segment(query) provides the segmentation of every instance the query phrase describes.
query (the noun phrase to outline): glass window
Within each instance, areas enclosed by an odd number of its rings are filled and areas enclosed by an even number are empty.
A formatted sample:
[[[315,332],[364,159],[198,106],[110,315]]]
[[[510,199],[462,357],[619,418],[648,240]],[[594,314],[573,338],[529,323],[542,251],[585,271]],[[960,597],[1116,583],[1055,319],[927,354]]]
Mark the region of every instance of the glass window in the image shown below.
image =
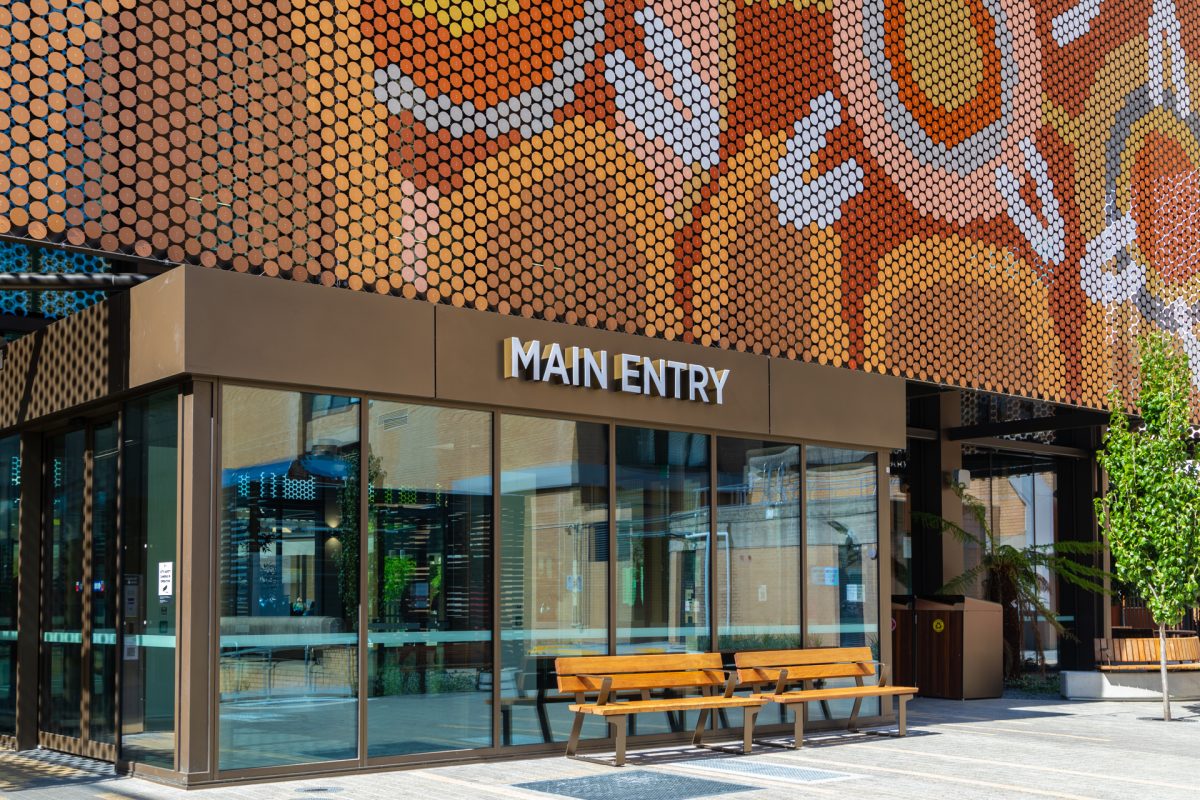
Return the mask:
[[[895,450],[891,453],[889,476],[889,500],[891,508],[892,582],[892,594],[897,595],[909,595],[913,593],[913,546],[911,493],[907,450]]]
[[[620,653],[702,652],[710,648],[708,577],[709,573],[710,499],[709,438],[703,434],[625,427],[616,428],[617,593],[617,648]]]
[[[980,449],[964,450],[964,467],[970,471],[971,480],[965,491],[984,506],[993,546],[1010,546],[1019,550],[1029,547],[1054,544],[1056,537],[1057,503],[1057,471],[1054,459],[1030,454]],[[1052,625],[1035,612],[1030,612],[1026,619],[1021,620],[1021,641],[1018,649],[1022,660],[1037,662],[1039,640],[1046,664],[1055,665],[1058,660],[1058,636]],[[1057,583],[1046,568],[1038,568],[1046,586],[1040,592],[1042,602],[1052,609],[1057,608]],[[980,544],[969,542],[963,545],[964,571],[980,564],[984,554]],[[988,542],[987,534],[979,525],[973,514],[964,506],[964,527],[981,541]],[[982,599],[989,599],[987,581],[980,578],[967,591]]]
[[[45,476],[45,523],[49,530],[43,541],[43,608],[41,662],[42,676],[42,699],[39,722],[40,731],[75,737],[81,736],[82,648],[84,573],[84,466],[86,455],[86,430],[79,429],[48,437]]]
[[[370,405],[368,588],[368,753],[379,756],[491,746],[492,620],[492,482],[491,414],[483,412],[374,401]]]
[[[118,462],[118,446],[117,425],[115,421],[93,428],[91,578],[91,664],[89,708],[89,736],[94,741],[115,743],[116,679],[116,549]]]
[[[878,617],[879,605],[877,460],[876,452],[816,447],[806,447],[806,532],[807,562],[809,573],[806,645],[811,647],[870,646],[876,659],[880,658]],[[828,703],[834,716],[848,716],[850,703]],[[861,711],[865,715],[879,712],[877,700],[866,700]],[[810,704],[810,715],[825,704]]]
[[[357,626],[359,583],[359,406],[355,403],[331,402],[323,395],[231,386],[222,392],[220,587],[220,770],[356,758],[358,754],[358,689]]]
[[[500,681],[503,745],[565,741],[573,718],[563,701],[574,698],[558,695],[554,662],[556,656],[606,654],[608,650],[608,426],[599,424],[506,415],[501,417],[501,505],[500,586],[502,667]],[[607,728],[598,717],[585,722],[584,735],[605,737]]]
[[[0,439],[0,734],[15,734],[17,637],[18,633],[17,585],[18,574],[19,508],[21,476],[20,440],[19,435]]]
[[[122,685],[121,744],[123,760],[170,768],[174,766],[175,735],[176,606],[178,578],[176,571],[178,436],[177,393],[174,389],[129,403],[125,408],[122,508],[124,522],[122,604],[124,630],[121,651]],[[163,586],[158,577],[166,570],[172,579]]]
[[[800,446],[742,439],[717,438],[717,520],[716,607],[720,637],[718,642],[723,651],[802,647],[801,633],[802,574],[800,526]]]

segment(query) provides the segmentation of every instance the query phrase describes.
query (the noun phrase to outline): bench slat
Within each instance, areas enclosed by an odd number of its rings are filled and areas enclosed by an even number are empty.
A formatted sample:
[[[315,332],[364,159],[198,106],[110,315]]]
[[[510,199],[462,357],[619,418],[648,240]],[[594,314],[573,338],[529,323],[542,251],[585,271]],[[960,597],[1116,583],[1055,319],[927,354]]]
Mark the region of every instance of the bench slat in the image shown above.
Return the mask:
[[[761,683],[767,681],[774,682],[778,680],[781,669],[787,668],[787,679],[789,683],[805,680],[864,677],[872,676],[875,672],[873,664],[824,664],[808,666],[760,667],[738,670],[738,681],[743,684]]]
[[[822,664],[872,662],[875,657],[869,647],[848,647],[846,648],[812,648],[780,650],[738,652],[734,655],[737,668],[764,667],[785,667]]]
[[[646,701],[632,701],[606,704],[602,706],[593,704],[573,704],[569,706],[569,711],[604,716],[700,709],[708,708],[747,707],[761,707],[766,700],[756,697],[737,696],[732,698],[714,697],[702,697],[659,699]]]
[[[1112,672],[1157,672],[1160,668],[1159,663],[1156,661],[1152,663],[1135,664],[1100,665],[1098,670]],[[1168,671],[1195,671],[1200,670],[1200,663],[1168,663],[1166,667]]]
[[[721,654],[717,653],[683,654],[673,654],[561,657],[555,660],[555,670],[558,675],[591,674],[612,675],[618,673],[662,673],[701,669],[721,669],[723,666]]]
[[[603,677],[612,677],[611,687],[612,691],[635,689],[654,689],[724,687],[727,679],[722,671],[696,671],[617,673],[610,673],[601,671],[587,675],[558,675],[558,691],[565,693],[588,692],[598,692],[601,688]]]
[[[739,682],[750,684],[778,680],[781,668],[787,670],[787,682],[792,683],[808,680],[839,678],[861,678],[875,675],[875,665],[871,649],[867,647],[847,648],[813,648],[769,651],[749,651],[735,654]]]
[[[1130,638],[1126,639],[1114,639],[1109,642],[1097,640],[1096,647],[1097,661],[1101,663],[1101,669],[1107,668],[1111,671],[1132,671],[1158,665],[1160,644],[1158,638]],[[1200,662],[1200,637],[1174,637],[1166,640],[1166,660],[1177,664],[1168,663],[1168,668]],[[1130,668],[1121,670],[1113,669],[1118,666]]]
[[[850,699],[862,697],[915,695],[918,690],[916,687],[871,686],[857,687],[858,686],[786,692],[779,694],[760,693],[752,696],[783,704],[787,704],[825,700]]]

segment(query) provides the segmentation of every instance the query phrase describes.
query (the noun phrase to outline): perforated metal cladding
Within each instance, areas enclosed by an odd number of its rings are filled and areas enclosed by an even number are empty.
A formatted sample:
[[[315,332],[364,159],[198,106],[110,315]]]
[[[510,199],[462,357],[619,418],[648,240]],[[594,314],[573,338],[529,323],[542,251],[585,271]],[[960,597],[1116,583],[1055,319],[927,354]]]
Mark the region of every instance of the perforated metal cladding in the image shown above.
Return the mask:
[[[1200,312],[1200,125],[1190,87],[1200,82],[1200,12],[1169,0],[616,0],[41,1],[0,7],[0,233],[349,287],[1088,405],[1102,405],[1108,388],[1131,381],[1133,332],[1148,323],[1175,332],[1200,368],[1196,323]]]

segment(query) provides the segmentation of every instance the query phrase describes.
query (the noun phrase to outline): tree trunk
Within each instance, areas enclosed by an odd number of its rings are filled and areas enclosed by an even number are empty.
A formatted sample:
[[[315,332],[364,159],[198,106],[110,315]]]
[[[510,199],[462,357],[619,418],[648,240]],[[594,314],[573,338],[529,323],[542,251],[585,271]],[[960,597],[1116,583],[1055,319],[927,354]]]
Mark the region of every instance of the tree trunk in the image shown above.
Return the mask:
[[[1017,600],[1016,593],[1006,584],[1001,584],[997,594],[1002,610],[1002,632],[1004,643],[1004,679],[1015,679],[1021,675],[1023,666],[1022,649],[1022,609]]]
[[[1163,703],[1163,720],[1169,722],[1171,719],[1170,698],[1168,684],[1168,674],[1166,664],[1166,646],[1165,623],[1160,623],[1159,628],[1160,662],[1160,669]]]

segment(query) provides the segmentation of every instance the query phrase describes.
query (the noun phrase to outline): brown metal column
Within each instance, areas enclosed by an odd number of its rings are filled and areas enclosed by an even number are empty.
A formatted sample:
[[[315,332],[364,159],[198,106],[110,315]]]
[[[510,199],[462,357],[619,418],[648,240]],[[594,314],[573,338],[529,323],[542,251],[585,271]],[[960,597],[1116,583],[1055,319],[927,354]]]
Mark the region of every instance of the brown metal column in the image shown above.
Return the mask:
[[[358,511],[359,551],[359,606],[357,610],[358,628],[358,657],[357,664],[358,686],[358,714],[359,766],[366,767],[368,757],[368,702],[370,698],[368,662],[369,657],[370,604],[368,572],[371,566],[368,554],[371,544],[371,530],[369,522],[371,481],[370,476],[371,453],[370,436],[370,400],[365,397],[359,399],[359,507]]]
[[[177,727],[177,769],[191,780],[212,776],[215,771],[215,759],[211,749],[214,730],[215,687],[212,667],[219,642],[219,631],[213,615],[214,588],[219,577],[216,562],[214,540],[217,535],[213,510],[213,484],[216,430],[214,423],[215,384],[207,381],[195,381],[186,388],[180,398],[179,432],[180,502],[177,648],[178,670]]]
[[[42,496],[42,438],[40,434],[26,433],[21,435],[20,455],[21,461],[21,478],[19,520],[18,647],[16,674],[17,701],[15,727],[17,748],[22,750],[36,748],[38,740],[39,674],[41,537]]]

